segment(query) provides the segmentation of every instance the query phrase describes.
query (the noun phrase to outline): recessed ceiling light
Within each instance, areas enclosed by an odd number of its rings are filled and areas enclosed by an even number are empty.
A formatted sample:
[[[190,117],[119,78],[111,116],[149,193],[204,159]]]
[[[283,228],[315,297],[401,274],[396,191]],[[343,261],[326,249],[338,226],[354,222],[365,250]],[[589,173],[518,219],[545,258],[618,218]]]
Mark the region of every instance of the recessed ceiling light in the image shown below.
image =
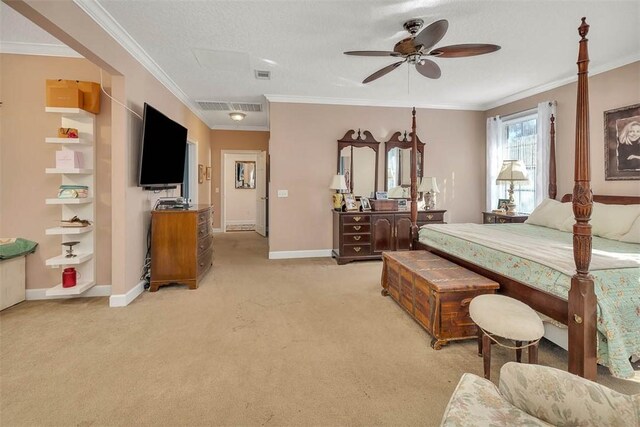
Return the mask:
[[[246,116],[246,114],[242,112],[233,112],[229,113],[230,118],[235,121],[242,121]]]

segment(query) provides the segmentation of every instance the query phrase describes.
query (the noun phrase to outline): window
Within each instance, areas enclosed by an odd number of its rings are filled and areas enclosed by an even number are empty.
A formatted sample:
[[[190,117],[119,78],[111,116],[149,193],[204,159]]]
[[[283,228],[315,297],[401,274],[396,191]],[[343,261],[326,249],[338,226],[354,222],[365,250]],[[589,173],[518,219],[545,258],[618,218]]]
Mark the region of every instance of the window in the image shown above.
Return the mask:
[[[501,135],[497,142],[495,155],[488,163],[488,167],[496,176],[504,160],[510,159],[523,161],[527,169],[529,179],[529,183],[514,183],[514,197],[518,212],[527,213],[532,212],[536,205],[536,191],[540,191],[536,186],[536,175],[538,166],[537,128],[538,116],[537,111],[530,111],[525,115],[519,115],[515,117],[505,117],[500,124],[498,131]],[[496,184],[495,177],[490,184],[495,188],[490,189],[490,194],[498,195],[495,200],[491,200],[492,209],[497,209],[497,198],[508,198],[508,183]]]

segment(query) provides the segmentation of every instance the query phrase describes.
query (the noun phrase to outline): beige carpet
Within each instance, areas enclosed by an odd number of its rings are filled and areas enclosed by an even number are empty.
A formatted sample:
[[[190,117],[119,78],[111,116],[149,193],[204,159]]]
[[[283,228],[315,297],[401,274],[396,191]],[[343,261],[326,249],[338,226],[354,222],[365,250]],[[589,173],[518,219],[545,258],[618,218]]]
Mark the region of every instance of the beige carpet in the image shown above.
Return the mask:
[[[430,337],[391,300],[380,295],[381,262],[360,262],[338,267],[332,259],[266,260],[267,242],[252,232],[214,235],[215,263],[199,289],[191,291],[182,286],[167,286],[154,293],[144,293],[126,308],[109,308],[107,298],[25,302],[0,313],[0,426],[68,425],[89,426],[114,425],[156,425],[179,426],[202,425],[437,425],[450,395],[463,372],[483,372],[474,340],[454,343],[436,352],[429,347]],[[539,363],[565,368],[567,355],[551,343],[542,342]],[[624,392],[640,392],[640,384],[611,378],[605,369],[600,369],[599,382]],[[500,365],[513,356],[508,350],[493,349],[494,382]]]

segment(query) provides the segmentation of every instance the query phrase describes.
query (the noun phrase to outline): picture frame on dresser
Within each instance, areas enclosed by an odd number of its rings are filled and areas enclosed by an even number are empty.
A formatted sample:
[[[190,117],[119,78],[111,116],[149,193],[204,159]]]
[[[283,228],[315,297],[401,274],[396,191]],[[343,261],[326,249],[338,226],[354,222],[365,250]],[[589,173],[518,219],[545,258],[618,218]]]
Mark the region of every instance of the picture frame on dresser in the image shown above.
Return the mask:
[[[364,211],[371,211],[371,205],[368,197],[362,197],[360,198],[361,210]]]
[[[502,209],[506,212],[508,208],[509,200],[510,199],[498,199],[498,202],[497,209]]]
[[[357,207],[356,197],[351,193],[346,193],[342,196],[344,197],[346,211],[358,211],[358,205]]]
[[[397,207],[398,211],[408,211],[409,209],[409,204],[408,204],[406,199],[398,199],[397,202]]]

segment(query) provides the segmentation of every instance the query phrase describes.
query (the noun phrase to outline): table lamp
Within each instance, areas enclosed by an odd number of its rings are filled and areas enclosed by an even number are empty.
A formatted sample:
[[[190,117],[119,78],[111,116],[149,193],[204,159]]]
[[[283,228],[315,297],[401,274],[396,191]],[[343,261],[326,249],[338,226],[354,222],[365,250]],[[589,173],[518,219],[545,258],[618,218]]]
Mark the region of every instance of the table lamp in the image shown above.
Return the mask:
[[[330,184],[329,188],[337,191],[333,196],[333,206],[335,210],[340,211],[342,208],[342,203],[343,197],[341,192],[347,190],[346,181],[344,175],[336,174],[338,175],[334,175]]]
[[[434,177],[423,177],[423,178],[417,191],[423,193],[423,196],[425,205],[425,209],[430,210],[435,209],[436,205],[436,194],[440,192],[437,185],[436,178]]]
[[[518,160],[504,160],[500,171],[496,180],[496,184],[503,182],[509,182],[509,187],[508,191],[509,199],[507,215],[516,215],[516,206],[513,194],[514,190],[514,182],[528,182],[528,176],[526,167],[522,161]]]

